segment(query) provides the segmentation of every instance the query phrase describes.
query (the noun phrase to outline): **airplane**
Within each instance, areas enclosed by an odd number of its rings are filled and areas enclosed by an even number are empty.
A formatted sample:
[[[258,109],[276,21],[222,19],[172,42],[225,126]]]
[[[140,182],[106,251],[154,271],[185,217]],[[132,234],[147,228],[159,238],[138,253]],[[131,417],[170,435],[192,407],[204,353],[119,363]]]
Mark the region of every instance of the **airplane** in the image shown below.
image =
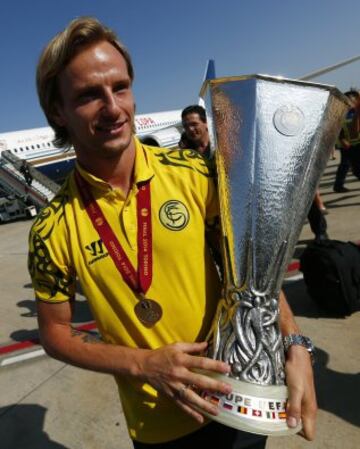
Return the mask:
[[[55,181],[63,179],[73,166],[75,157],[74,151],[55,147],[53,143],[54,137],[54,131],[49,127],[43,127],[26,130],[2,133],[0,133],[0,157],[2,151],[9,150],[13,155],[26,160],[51,179]],[[180,139],[182,130],[181,119],[181,110],[167,111],[147,114],[135,115],[135,122],[136,134],[142,142],[151,145],[171,148],[177,145]],[[310,80],[319,76],[356,61],[360,59],[359,55],[330,66],[318,70],[298,78],[301,80]],[[209,59],[206,66],[203,81],[215,78],[215,67],[214,60]],[[198,104],[203,104],[200,98]]]
[[[74,165],[75,153],[73,149],[56,148],[53,142],[55,137],[54,132],[51,127],[44,127],[11,132],[0,133],[0,158],[2,151],[9,150],[11,154],[27,161],[45,175],[54,181],[61,181]],[[182,128],[181,119],[181,114],[182,110],[172,110],[145,114],[139,114],[135,115],[135,128],[137,137],[144,143],[149,145],[168,148],[176,147],[181,137]],[[214,61],[210,59],[207,63],[204,75],[203,80],[210,79],[215,77]]]
[[[55,181],[63,179],[66,173],[70,171],[74,164],[75,154],[73,150],[64,149],[55,147],[53,142],[55,137],[54,132],[51,127],[41,127],[32,129],[10,132],[0,133],[0,157],[2,151],[8,150],[14,155],[21,159],[25,159],[31,164],[51,179]],[[175,146],[179,142],[181,134],[181,110],[175,110],[146,114],[135,115],[135,122],[136,134],[142,142],[154,146],[171,147]]]

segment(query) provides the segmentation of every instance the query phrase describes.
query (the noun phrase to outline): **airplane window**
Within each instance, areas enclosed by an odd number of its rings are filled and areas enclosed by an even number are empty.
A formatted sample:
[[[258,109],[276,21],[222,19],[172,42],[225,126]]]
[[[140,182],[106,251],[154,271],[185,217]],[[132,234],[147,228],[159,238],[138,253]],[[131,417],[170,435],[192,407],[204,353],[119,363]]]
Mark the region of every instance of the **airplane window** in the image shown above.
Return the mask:
[[[18,150],[16,149],[13,150],[17,153]]]
[[[35,149],[34,145],[32,145],[31,148],[34,149]]]
[[[40,146],[41,145],[37,144],[37,148],[40,148]]]

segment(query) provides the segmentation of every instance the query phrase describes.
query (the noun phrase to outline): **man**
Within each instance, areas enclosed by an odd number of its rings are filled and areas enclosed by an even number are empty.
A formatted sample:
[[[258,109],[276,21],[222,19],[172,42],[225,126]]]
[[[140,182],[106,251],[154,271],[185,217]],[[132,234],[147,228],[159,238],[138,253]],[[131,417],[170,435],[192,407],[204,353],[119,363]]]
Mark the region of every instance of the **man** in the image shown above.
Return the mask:
[[[23,160],[19,170],[23,175],[26,182],[28,186],[31,186],[33,179],[33,177],[30,171],[30,168],[28,162],[25,160]]]
[[[351,90],[345,93],[351,103],[351,107],[348,113],[339,137],[337,145],[341,154],[341,159],[336,174],[334,186],[333,188],[335,192],[341,193],[345,193],[350,190],[344,186],[345,180],[350,167],[351,167],[354,175],[360,180],[360,96],[358,92],[354,90]]]
[[[187,148],[196,150],[206,158],[209,159],[211,155],[210,145],[208,131],[205,109],[199,105],[190,105],[183,110],[181,115],[184,132],[179,143],[179,148]]]
[[[42,342],[47,352],[54,357],[83,368],[113,374],[117,382],[127,423],[135,448],[194,448],[202,444],[228,441],[222,448],[239,448],[253,439],[253,448],[264,448],[265,439],[229,429],[215,423],[205,426],[204,412],[216,416],[218,408],[202,398],[197,389],[230,393],[230,386],[195,372],[199,368],[226,374],[230,368],[227,364],[201,356],[207,346],[204,340],[214,315],[220,288],[215,267],[205,242],[205,221],[217,215],[216,191],[203,159],[183,156],[179,165],[178,153],[142,145],[134,136],[134,101],[131,88],[134,74],[130,56],[113,32],[92,18],[80,18],[70,23],[66,30],[55,37],[43,51],[37,70],[37,83],[40,102],[50,124],[54,128],[58,145],[73,145],[77,156],[76,168],[66,181],[61,191],[35,222],[30,235],[29,265],[37,300],[39,326]],[[313,439],[316,407],[310,356],[302,346],[292,346],[288,353],[287,373],[290,392],[288,422],[292,427],[302,417],[306,438]],[[71,322],[76,276],[80,282],[94,315],[103,342],[93,341],[85,334],[72,329]],[[284,334],[299,332],[283,296],[281,325]]]

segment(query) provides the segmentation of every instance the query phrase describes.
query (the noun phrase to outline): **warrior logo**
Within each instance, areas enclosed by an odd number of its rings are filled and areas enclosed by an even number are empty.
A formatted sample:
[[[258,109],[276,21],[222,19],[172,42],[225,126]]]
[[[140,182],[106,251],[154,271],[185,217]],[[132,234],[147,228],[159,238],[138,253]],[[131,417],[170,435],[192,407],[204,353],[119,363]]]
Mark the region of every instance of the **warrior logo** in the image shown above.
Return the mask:
[[[86,250],[90,253],[92,257],[95,257],[89,262],[89,266],[90,265],[99,260],[109,255],[107,254],[109,253],[105,253],[102,240],[100,238],[99,240],[91,242],[90,244],[85,246]]]
[[[186,227],[189,221],[189,213],[185,205],[181,202],[177,200],[170,200],[163,204],[159,212],[159,218],[161,223],[167,228],[174,231],[179,231]]]
[[[104,253],[103,247],[103,243],[101,239],[100,240],[91,242],[90,244],[85,247],[91,254],[93,257]]]

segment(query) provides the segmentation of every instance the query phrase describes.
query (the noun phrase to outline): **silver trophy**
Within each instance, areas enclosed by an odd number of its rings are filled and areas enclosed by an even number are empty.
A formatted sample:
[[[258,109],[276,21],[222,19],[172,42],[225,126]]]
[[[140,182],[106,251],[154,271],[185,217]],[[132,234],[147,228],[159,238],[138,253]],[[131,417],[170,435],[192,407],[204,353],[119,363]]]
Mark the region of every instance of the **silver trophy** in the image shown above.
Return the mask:
[[[232,394],[225,396],[204,392],[203,397],[219,406],[219,416],[211,418],[235,428],[264,435],[286,435],[300,431],[301,426],[290,430],[286,423],[286,404],[288,395],[285,383],[283,343],[278,321],[279,310],[278,299],[285,272],[312,201],[321,175],[325,167],[348,107],[345,97],[333,87],[259,75],[209,80],[203,87],[202,93],[206,106],[211,143],[215,150],[218,178],[223,245],[224,273],[224,294],[217,311],[209,338],[209,357],[230,363],[231,369],[229,376],[207,374],[230,383],[233,388]]]

